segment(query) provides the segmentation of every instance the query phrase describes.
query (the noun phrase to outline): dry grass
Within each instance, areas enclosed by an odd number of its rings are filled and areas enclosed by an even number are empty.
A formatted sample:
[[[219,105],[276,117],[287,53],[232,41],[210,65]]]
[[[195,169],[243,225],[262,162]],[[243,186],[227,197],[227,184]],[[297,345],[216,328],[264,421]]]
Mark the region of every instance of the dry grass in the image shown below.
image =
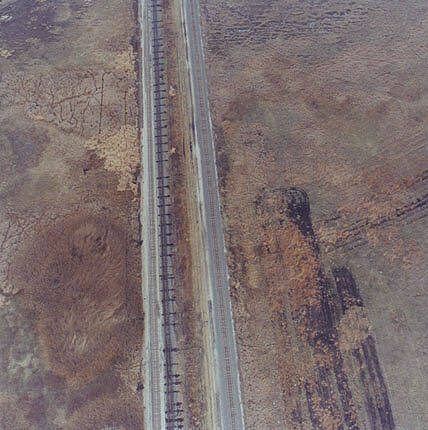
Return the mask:
[[[284,258],[284,265],[286,269],[289,286],[289,296],[294,313],[298,313],[303,307],[313,307],[319,305],[320,301],[320,294],[319,277],[320,265],[311,244],[305,238],[294,223],[289,223],[286,228],[280,233],[280,250]]]
[[[36,430],[37,427],[31,421],[28,417],[31,411],[28,402],[22,402],[18,404],[16,396],[3,393],[0,396],[0,428],[3,430],[22,430],[26,429],[31,430]]]
[[[141,400],[136,397],[126,402],[106,397],[99,398],[90,402],[72,415],[67,421],[64,430],[83,430],[106,429],[113,429],[128,430],[143,429],[143,408],[137,403]]]
[[[83,215],[65,220],[49,231],[41,231],[39,237],[20,257],[15,272],[16,280],[23,288],[22,298],[25,306],[35,312],[35,319],[45,362],[54,373],[65,378],[70,385],[79,385],[92,379],[111,366],[113,362],[121,361],[127,347],[140,341],[141,325],[136,319],[139,315],[139,304],[127,302],[127,290],[132,287],[127,284],[126,271],[126,239],[123,232],[107,219],[94,218]]]
[[[338,325],[338,344],[339,348],[342,353],[355,349],[358,349],[370,334],[370,325],[364,310],[362,307],[356,306],[352,306],[345,312]]]
[[[247,421],[256,428],[261,414],[275,417],[273,428],[283,418],[281,409],[270,405],[266,399],[277,382],[276,374],[278,362],[283,382],[285,416],[297,409],[296,401],[306,404],[305,394],[298,391],[300,376],[311,380],[314,364],[331,370],[331,353],[324,354],[311,344],[309,319],[301,313],[306,309],[316,308],[319,297],[319,265],[310,245],[292,224],[280,229],[255,215],[252,209],[260,194],[282,187],[297,187],[305,189],[311,200],[314,229],[320,245],[324,273],[336,258],[343,264],[351,264],[353,255],[340,244],[355,240],[355,233],[349,229],[356,227],[363,242],[368,241],[370,248],[361,248],[368,273],[378,266],[391,285],[401,282],[393,271],[403,269],[410,275],[412,267],[420,271],[421,265],[415,258],[417,244],[408,242],[408,226],[384,229],[377,224],[384,218],[395,217],[398,211],[415,198],[411,182],[425,169],[426,157],[421,151],[424,139],[423,124],[426,117],[426,86],[423,82],[424,70],[421,51],[423,45],[423,2],[417,2],[410,8],[400,3],[365,4],[352,6],[333,1],[319,3],[275,1],[253,2],[212,0],[201,2],[204,17],[203,26],[213,122],[215,130],[231,277],[238,315],[244,314],[254,320],[260,302],[269,294],[270,316],[277,333],[278,359],[267,362],[267,357],[249,358],[243,369],[243,392],[247,402]],[[246,341],[254,337],[258,327],[242,318],[237,320],[236,331]],[[266,395],[250,382],[269,365],[273,378],[264,384]],[[336,418],[330,419],[331,408],[321,405],[326,414],[318,413],[323,428],[339,428]],[[307,417],[302,427],[291,419],[286,428],[307,428],[311,426]],[[363,289],[372,284],[364,274],[357,279]],[[346,362],[344,371],[355,377],[355,373]],[[370,261],[378,253],[386,257]],[[340,217],[340,221],[322,222]],[[342,333],[342,339],[354,343]],[[380,317],[378,327],[385,325]],[[364,328],[357,324],[356,331]]]
[[[104,168],[115,173],[119,176],[118,191],[124,191],[128,189],[132,191],[136,198],[138,189],[135,176],[140,163],[140,151],[137,126],[125,125],[113,132],[107,133],[103,133],[98,137],[93,137],[85,142],[85,146],[90,150],[94,150],[98,157],[104,161]]]
[[[0,111],[2,130],[0,138],[0,249],[0,275],[2,346],[0,360],[3,371],[0,382],[3,393],[12,393],[7,401],[0,400],[0,428],[5,430],[65,428],[141,428],[142,398],[136,387],[139,382],[143,331],[142,325],[140,249],[135,245],[139,235],[136,177],[138,168],[139,149],[137,139],[138,108],[134,48],[138,39],[137,1],[112,0],[105,4],[95,1],[61,2],[14,0],[3,6],[12,11],[13,19],[1,27],[0,62]]]

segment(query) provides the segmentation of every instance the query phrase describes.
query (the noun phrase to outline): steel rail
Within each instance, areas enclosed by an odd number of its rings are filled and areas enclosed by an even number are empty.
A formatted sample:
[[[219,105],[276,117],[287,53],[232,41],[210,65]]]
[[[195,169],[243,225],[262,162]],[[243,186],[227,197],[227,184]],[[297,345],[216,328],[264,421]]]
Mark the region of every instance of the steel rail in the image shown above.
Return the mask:
[[[185,28],[187,48],[187,57],[192,97],[194,136],[199,173],[198,184],[198,196],[202,209],[202,221],[206,238],[206,261],[209,276],[207,280],[208,292],[212,302],[212,310],[210,314],[213,331],[213,354],[215,358],[214,367],[214,386],[217,402],[217,427],[226,430],[241,430],[245,428],[240,388],[238,357],[235,339],[229,287],[229,280],[220,207],[213,137],[208,98],[208,89],[202,42],[202,35],[200,26],[198,2],[194,0],[182,0],[182,11]]]
[[[162,41],[162,5],[155,0],[141,0],[140,7],[143,114],[142,137],[141,143],[143,171],[141,205],[143,280],[143,294],[145,317],[145,386],[144,390],[145,428],[156,430],[179,429],[183,427],[177,387],[180,383],[175,366],[175,342],[174,279],[172,267],[173,245],[170,241],[172,234],[171,207],[167,170],[167,155],[169,151],[164,149],[168,144],[168,127],[166,87],[163,74]]]

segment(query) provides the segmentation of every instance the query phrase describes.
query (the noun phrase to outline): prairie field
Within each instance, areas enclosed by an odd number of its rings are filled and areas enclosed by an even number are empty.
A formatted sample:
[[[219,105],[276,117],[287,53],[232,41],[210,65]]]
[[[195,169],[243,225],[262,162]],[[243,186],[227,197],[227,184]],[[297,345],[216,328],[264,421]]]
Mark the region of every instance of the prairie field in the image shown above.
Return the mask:
[[[206,59],[227,245],[247,423],[249,429],[270,428],[406,428],[423,429],[428,418],[425,402],[428,392],[424,360],[427,295],[424,291],[426,236],[426,111],[428,99],[426,72],[426,2],[362,1],[201,1]]]
[[[137,180],[140,161],[138,120],[136,52],[138,43],[136,1],[93,1],[9,0],[0,3],[0,120],[2,132],[0,136],[0,324],[1,328],[0,427],[5,430],[48,429],[142,428],[142,394],[136,390],[141,374],[142,315]]]

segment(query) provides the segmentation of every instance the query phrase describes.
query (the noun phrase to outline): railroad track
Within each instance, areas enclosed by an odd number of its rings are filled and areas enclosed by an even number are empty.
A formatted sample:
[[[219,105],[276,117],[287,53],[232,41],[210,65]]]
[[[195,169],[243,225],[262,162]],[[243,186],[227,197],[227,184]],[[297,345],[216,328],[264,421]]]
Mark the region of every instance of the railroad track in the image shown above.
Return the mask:
[[[163,48],[162,19],[163,5],[159,1],[141,0],[140,9],[142,52],[142,94],[143,98],[142,155],[143,176],[142,187],[141,220],[143,231],[142,259],[143,263],[143,289],[144,309],[146,317],[145,332],[145,355],[144,359],[145,377],[144,400],[145,412],[145,427],[154,430],[170,430],[183,428],[183,420],[179,393],[180,377],[176,369],[176,354],[174,294],[174,277],[172,259],[174,245],[171,241],[173,231],[167,167],[169,151],[168,132],[168,115],[167,84],[164,73],[165,58]]]
[[[178,387],[180,382],[176,369],[174,290],[174,279],[172,259],[174,245],[170,240],[173,234],[167,166],[169,153],[168,130],[167,84],[164,78],[164,58],[162,26],[162,5],[159,1],[141,0],[140,7],[142,43],[142,86],[143,108],[142,143],[142,164],[143,168],[141,218],[143,229],[143,244],[142,248],[144,309],[146,317],[145,332],[145,354],[144,358],[145,380],[144,399],[146,428],[166,430],[184,428]],[[212,387],[215,406],[213,427],[226,430],[240,430],[245,428],[240,390],[238,362],[229,291],[229,282],[222,226],[211,124],[197,3],[192,0],[183,0],[182,4],[188,45],[187,51],[193,104],[194,138],[198,151],[198,196],[201,207],[207,270],[208,275],[206,281],[212,331],[211,355],[213,376]]]
[[[213,138],[209,107],[206,75],[199,18],[198,2],[194,0],[182,0],[182,13],[184,22],[187,48],[187,60],[188,64],[193,108],[194,140],[196,144],[199,175],[198,182],[198,197],[202,210],[202,223],[205,236],[206,261],[209,277],[207,281],[208,289],[207,294],[213,306],[209,306],[212,330],[214,360],[213,365],[216,412],[216,428],[227,430],[240,430],[245,428],[243,410],[241,399],[238,360],[230,299],[228,271],[225,248],[219,198]]]

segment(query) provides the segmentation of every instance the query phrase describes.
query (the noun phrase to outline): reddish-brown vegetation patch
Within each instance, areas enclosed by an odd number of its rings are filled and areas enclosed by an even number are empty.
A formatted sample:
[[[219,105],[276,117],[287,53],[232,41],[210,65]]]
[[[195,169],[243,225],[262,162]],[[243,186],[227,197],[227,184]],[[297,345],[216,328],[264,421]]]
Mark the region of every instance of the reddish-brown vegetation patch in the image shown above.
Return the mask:
[[[127,283],[127,240],[124,232],[111,221],[105,218],[97,218],[83,214],[69,219],[65,219],[47,231],[40,231],[32,244],[19,256],[17,265],[14,269],[16,280],[21,285],[22,291],[21,300],[26,308],[33,313],[42,346],[43,355],[47,364],[54,373],[65,378],[71,385],[78,385],[92,379],[115,362],[119,361],[127,347],[140,340],[141,328],[140,303],[128,300],[135,294],[135,287]]]

